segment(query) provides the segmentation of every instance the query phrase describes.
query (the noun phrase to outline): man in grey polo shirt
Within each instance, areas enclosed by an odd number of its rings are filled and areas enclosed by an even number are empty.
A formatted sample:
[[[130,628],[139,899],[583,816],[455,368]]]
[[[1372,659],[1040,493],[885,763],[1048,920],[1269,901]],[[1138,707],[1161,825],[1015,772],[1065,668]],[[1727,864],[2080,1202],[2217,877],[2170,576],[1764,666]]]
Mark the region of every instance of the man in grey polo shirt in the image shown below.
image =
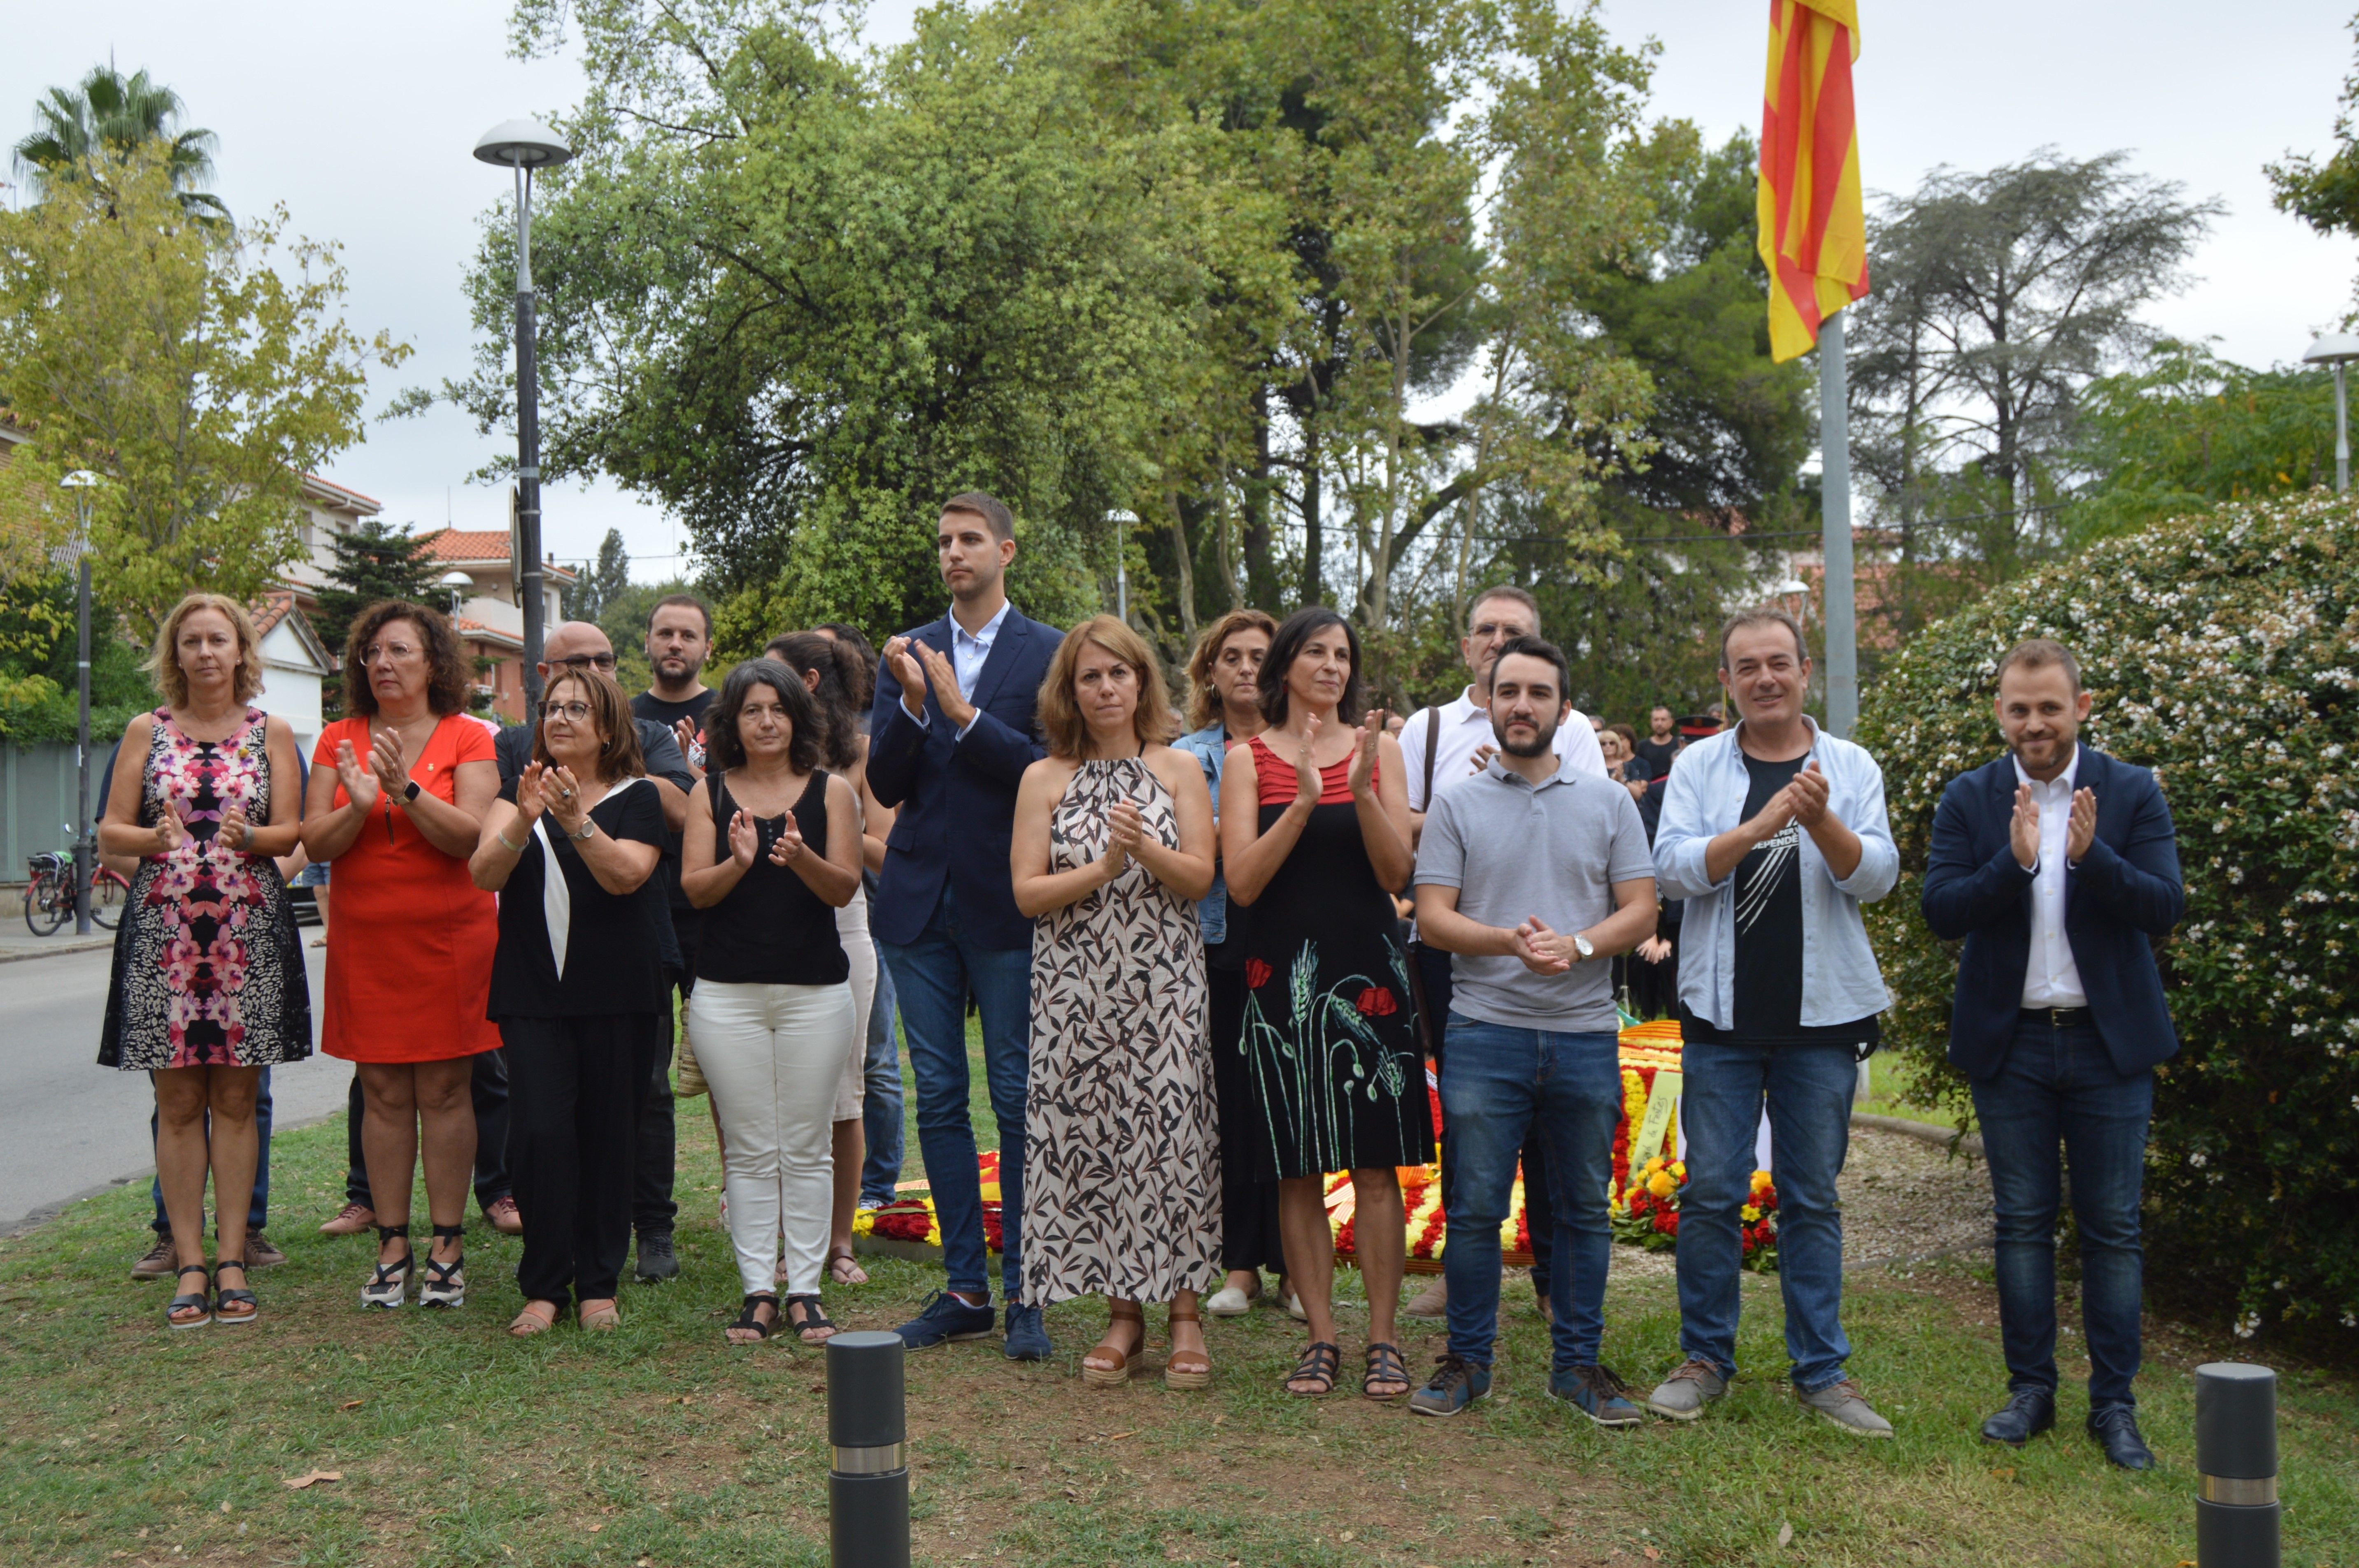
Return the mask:
[[[1555,732],[1569,713],[1567,662],[1555,646],[1532,636],[1508,643],[1493,665],[1489,713],[1500,752],[1479,775],[1436,795],[1425,821],[1415,875],[1418,922],[1425,942],[1452,954],[1452,993],[1440,1077],[1444,1115],[1457,1151],[1445,1257],[1451,1346],[1430,1383],[1410,1400],[1418,1413],[1449,1417],[1489,1392],[1499,1292],[1499,1229],[1508,1213],[1519,1151],[1532,1131],[1545,1142],[1554,1217],[1550,1390],[1603,1426],[1637,1425],[1644,1418],[1617,1378],[1598,1363],[1610,1240],[1606,1190],[1622,1096],[1610,960],[1653,934],[1656,915],[1652,859],[1638,812],[1626,789],[1567,769],[1555,751]]]

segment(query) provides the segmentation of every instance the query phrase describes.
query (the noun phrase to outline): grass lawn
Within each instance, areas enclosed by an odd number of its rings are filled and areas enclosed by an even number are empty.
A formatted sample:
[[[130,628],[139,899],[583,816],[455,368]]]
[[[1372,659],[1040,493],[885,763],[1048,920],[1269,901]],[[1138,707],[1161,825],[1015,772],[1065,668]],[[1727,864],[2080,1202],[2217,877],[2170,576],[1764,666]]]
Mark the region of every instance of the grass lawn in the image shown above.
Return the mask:
[[[1278,1391],[1300,1331],[1273,1311],[1209,1325],[1217,1379],[1210,1394],[1085,1390],[1076,1366],[1103,1319],[1087,1302],[1051,1310],[1057,1360],[1018,1368],[986,1341],[913,1356],[909,1371],[917,1554],[921,1563],[1326,1564],[2178,1564],[2193,1559],[2191,1366],[2241,1348],[2152,1325],[2140,1400],[2162,1468],[2142,1478],[2110,1471],[2079,1432],[2081,1395],[2068,1391],[2062,1430],[2018,1453],[1979,1444],[1973,1431],[2003,1386],[1987,1271],[1949,1264],[1854,1274],[1845,1311],[1857,1375],[1900,1431],[1896,1442],[1865,1444],[1800,1412],[1783,1386],[1776,1281],[1747,1276],[1743,1378],[1703,1423],[1604,1433],[1546,1397],[1547,1338],[1526,1286],[1512,1283],[1495,1398],[1456,1422],[1432,1422],[1348,1395],[1306,1403]],[[508,1341],[516,1246],[470,1217],[471,1304],[457,1314],[361,1314],[355,1303],[370,1247],[311,1231],[341,1201],[342,1123],[281,1135],[274,1146],[274,1234],[292,1260],[255,1278],[266,1316],[256,1327],[170,1334],[161,1319],[168,1287],[130,1283],[127,1264],[146,1246],[144,1183],[75,1206],[56,1222],[0,1245],[0,1367],[13,1406],[0,1434],[0,1563],[754,1565],[826,1562],[823,1357],[789,1340],[732,1350],[720,1338],[737,1297],[728,1244],[713,1225],[719,1177],[703,1102],[681,1102],[681,1279],[659,1290],[625,1284],[620,1333]],[[2287,1563],[2359,1568],[2359,1400],[2349,1379],[2293,1370],[2281,1387]],[[1627,1280],[1608,1297],[1607,1360],[1638,1383],[1677,1361],[1677,1305],[1669,1281]],[[871,1284],[830,1294],[847,1326],[891,1327],[940,1281],[920,1265],[870,1260]],[[1356,1373],[1365,1306],[1344,1271],[1346,1371]],[[1405,1324],[1404,1352],[1420,1368],[1442,1347],[1434,1326]],[[280,1483],[318,1468],[343,1476],[298,1492]]]

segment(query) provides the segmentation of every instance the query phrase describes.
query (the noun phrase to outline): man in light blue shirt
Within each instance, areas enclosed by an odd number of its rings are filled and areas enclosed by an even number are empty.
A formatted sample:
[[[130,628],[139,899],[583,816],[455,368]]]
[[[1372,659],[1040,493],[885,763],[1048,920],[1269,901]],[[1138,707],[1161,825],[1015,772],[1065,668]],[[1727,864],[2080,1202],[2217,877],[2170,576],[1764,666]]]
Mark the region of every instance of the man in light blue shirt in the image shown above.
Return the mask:
[[[1840,1323],[1843,1246],[1835,1183],[1844,1162],[1856,1065],[1877,1042],[1877,1016],[1890,1002],[1865,934],[1860,906],[1886,896],[1897,880],[1897,854],[1886,821],[1881,769],[1863,749],[1824,733],[1802,710],[1810,668],[1799,624],[1785,611],[1767,608],[1734,614],[1723,628],[1720,679],[1740,718],[1735,728],[1690,745],[1675,760],[1653,853],[1663,896],[1687,900],[1680,969],[1684,1078],[1680,1119],[1688,1141],[1677,1253],[1685,1362],[1649,1397],[1649,1409],[1675,1420],[1694,1420],[1735,1373],[1742,1238],[1756,1130],[1767,1102],[1778,1201],[1778,1261],[1792,1384],[1801,1402],[1857,1436],[1892,1435],[1844,1369],[1851,1350]]]

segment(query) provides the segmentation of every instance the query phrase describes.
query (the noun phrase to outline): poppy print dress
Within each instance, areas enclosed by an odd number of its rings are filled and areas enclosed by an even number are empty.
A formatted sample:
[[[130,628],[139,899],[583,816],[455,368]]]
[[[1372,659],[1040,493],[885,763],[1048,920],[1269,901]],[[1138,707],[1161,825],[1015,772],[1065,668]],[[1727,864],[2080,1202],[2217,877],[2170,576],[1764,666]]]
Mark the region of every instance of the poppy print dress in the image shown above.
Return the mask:
[[[1397,917],[1368,857],[1349,784],[1351,756],[1321,771],[1321,795],[1299,840],[1254,905],[1247,937],[1245,1055],[1263,1116],[1256,1175],[1266,1182],[1354,1169],[1430,1163],[1434,1149],[1430,1106],[1417,1041],[1407,956],[1397,941]],[[1268,831],[1297,795],[1296,768],[1255,737],[1254,747],[1262,832]]]
[[[267,825],[272,807],[266,714],[250,707],[239,731],[221,742],[192,741],[172,722],[168,709],[157,709],[143,773],[139,822],[152,827],[168,806],[178,810],[189,835],[173,853],[143,857],[131,884],[116,943],[99,1063],[126,1070],[148,1071],[195,1066],[267,1066],[303,1059],[312,1051],[310,994],[291,903],[274,860],[223,848],[217,841],[223,814],[234,802],[255,826]]]

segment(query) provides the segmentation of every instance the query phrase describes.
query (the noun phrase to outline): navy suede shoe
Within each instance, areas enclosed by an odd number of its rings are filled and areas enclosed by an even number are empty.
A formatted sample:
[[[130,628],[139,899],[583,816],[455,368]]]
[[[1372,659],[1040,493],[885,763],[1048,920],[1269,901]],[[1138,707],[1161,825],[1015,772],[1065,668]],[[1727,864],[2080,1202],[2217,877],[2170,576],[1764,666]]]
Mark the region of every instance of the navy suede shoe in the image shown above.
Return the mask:
[[[989,1304],[970,1305],[947,1291],[938,1292],[928,1300],[918,1317],[896,1329],[908,1349],[923,1349],[954,1340],[973,1340],[988,1337],[995,1325],[995,1315]]]
[[[1006,1335],[1005,1354],[1010,1360],[1040,1361],[1051,1358],[1052,1349],[1040,1308],[1011,1303],[1006,1308]]]

